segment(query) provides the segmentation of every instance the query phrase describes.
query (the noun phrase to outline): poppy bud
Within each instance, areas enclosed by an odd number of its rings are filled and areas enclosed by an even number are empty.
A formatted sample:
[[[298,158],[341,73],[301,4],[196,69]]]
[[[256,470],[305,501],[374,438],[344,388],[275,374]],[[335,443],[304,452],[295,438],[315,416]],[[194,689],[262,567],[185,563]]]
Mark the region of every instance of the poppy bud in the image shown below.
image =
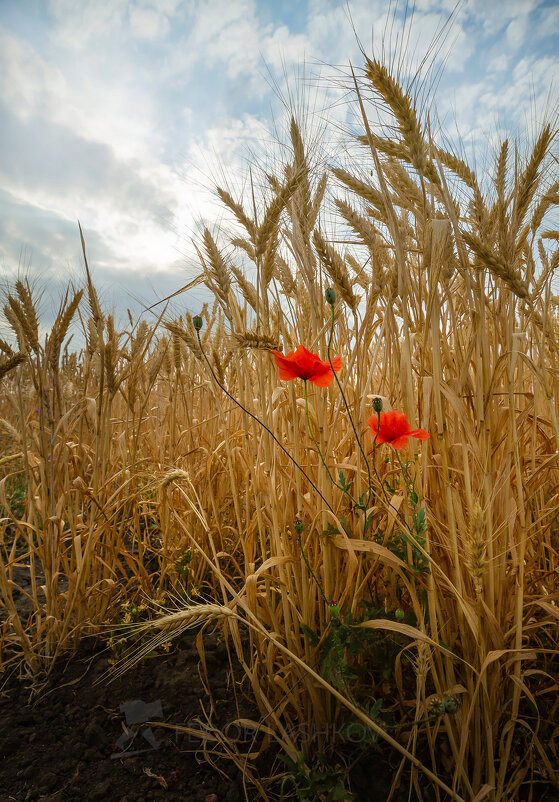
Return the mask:
[[[395,610],[395,616],[396,620],[401,621],[405,618],[405,614],[403,610],[399,608]]]
[[[460,698],[455,695],[450,695],[445,697],[444,701],[445,711],[450,714],[455,714],[458,710],[460,706]]]
[[[372,407],[374,411],[378,414],[382,413],[383,404],[382,400],[383,399],[378,396],[373,399],[372,403]]]
[[[338,602],[334,600],[328,603],[328,608],[330,613],[333,618],[338,618],[340,613],[340,608]]]
[[[327,288],[325,292],[325,298],[328,304],[332,305],[333,306],[336,300],[336,294],[333,288]]]
[[[203,321],[201,316],[197,315],[192,318],[192,322],[194,327],[196,331],[200,331],[203,325]]]
[[[301,519],[297,518],[294,522],[293,526],[295,531],[297,535],[301,535],[303,531],[304,527],[303,521]]]

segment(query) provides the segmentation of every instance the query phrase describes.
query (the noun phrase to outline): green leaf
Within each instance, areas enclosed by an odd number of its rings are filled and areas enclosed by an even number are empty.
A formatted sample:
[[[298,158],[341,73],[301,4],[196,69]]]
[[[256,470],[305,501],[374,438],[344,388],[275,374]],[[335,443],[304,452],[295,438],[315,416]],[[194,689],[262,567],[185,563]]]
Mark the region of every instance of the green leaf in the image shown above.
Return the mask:
[[[326,536],[330,536],[337,535],[341,534],[338,528],[336,528],[333,524],[329,522],[326,530],[323,531],[323,535]]]
[[[318,645],[320,639],[317,633],[306,625],[302,623],[301,628],[306,637],[309,639],[310,645],[314,647]]]
[[[369,710],[369,716],[373,721],[378,717],[382,708],[383,700],[382,698],[379,698]]]
[[[332,793],[332,798],[333,802],[343,802],[346,798],[346,792],[343,781],[339,779]]]

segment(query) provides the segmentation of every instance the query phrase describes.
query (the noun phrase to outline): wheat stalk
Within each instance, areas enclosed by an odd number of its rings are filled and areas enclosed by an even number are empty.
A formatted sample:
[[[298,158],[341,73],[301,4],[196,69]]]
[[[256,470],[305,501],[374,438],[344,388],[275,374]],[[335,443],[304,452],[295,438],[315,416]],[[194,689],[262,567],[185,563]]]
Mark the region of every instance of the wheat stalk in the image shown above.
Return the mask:
[[[235,201],[232,197],[229,192],[217,186],[217,192],[221,200],[234,214],[237,219],[246,230],[252,242],[255,241],[257,231],[257,227],[253,220],[250,219],[245,212],[241,204]]]
[[[398,123],[402,137],[407,148],[411,164],[421,174],[426,174],[434,183],[438,183],[438,178],[431,163],[427,159],[423,137],[415,110],[407,94],[402,89],[386,67],[378,61],[367,59],[365,70],[365,74],[391,109]]]
[[[25,354],[21,353],[16,353],[18,354],[14,354],[4,361],[0,362],[0,379],[4,378],[10,372],[26,360]]]
[[[478,237],[470,232],[462,231],[462,238],[469,246],[480,261],[489,268],[492,273],[506,283],[513,292],[520,298],[528,298],[529,294],[528,287],[519,274],[512,269],[505,261],[502,257],[496,254]]]
[[[359,298],[353,292],[347,268],[343,260],[335,250],[324,239],[318,230],[313,231],[313,242],[318,255],[328,274],[334,283],[342,298],[348,305],[355,314],[359,303]]]
[[[265,334],[256,330],[249,330],[242,332],[235,332],[234,339],[238,347],[242,349],[281,350],[278,336],[273,334]]]

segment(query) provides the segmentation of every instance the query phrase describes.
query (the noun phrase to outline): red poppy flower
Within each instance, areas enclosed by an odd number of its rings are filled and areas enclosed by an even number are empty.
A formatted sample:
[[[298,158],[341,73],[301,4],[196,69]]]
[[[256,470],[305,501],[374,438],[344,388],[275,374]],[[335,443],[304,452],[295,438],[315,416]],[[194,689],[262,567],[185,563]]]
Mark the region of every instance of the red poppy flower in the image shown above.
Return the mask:
[[[429,433],[422,429],[411,430],[411,427],[404,413],[393,410],[386,413],[380,413],[380,425],[376,442],[380,444],[387,443],[396,449],[402,449],[407,446],[409,437],[413,437],[422,440],[426,440],[430,437]],[[368,419],[368,423],[371,429],[372,436],[374,439],[377,432],[378,420],[378,415],[375,414]]]
[[[334,373],[328,361],[324,362],[315,354],[311,352],[300,344],[295,352],[291,352],[286,356],[275,350],[271,351],[279,370],[280,379],[289,381],[298,378],[310,381],[320,387],[326,387],[330,385],[334,377]],[[332,364],[336,373],[342,368],[342,359],[340,355],[332,359]]]

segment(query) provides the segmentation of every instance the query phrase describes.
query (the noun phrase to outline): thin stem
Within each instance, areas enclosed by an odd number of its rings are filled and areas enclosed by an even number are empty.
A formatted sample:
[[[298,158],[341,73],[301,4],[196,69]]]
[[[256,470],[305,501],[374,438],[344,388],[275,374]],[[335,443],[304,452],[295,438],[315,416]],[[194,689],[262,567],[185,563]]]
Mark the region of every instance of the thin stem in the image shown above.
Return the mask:
[[[409,496],[411,492],[410,487],[410,482],[408,474],[407,469],[403,464],[400,457],[398,450],[394,449],[401,469],[403,478],[406,486],[407,491]]]
[[[247,409],[232,395],[227,390],[221,383],[217,377],[207,356],[203,348],[199,331],[196,331],[198,341],[201,351],[208,366],[213,379],[220,388],[233,402],[267,431],[276,443],[303,475],[320,497],[329,510],[335,515],[334,510],[313,481],[306,472],[286,449],[267,425],[262,422],[259,418]]]
[[[307,380],[304,378],[304,385],[305,407],[307,427],[312,440],[317,450],[323,465],[327,473],[329,478],[336,488],[344,492],[355,505],[359,503],[354,499],[346,488],[335,480],[330,471],[327,465],[317,440],[313,432],[310,420],[308,401],[308,395]]]
[[[311,566],[306,556],[302,543],[302,535],[300,531],[298,531],[298,539],[299,545],[303,559],[310,573],[314,579],[317,586],[327,606],[330,604],[326,596],[322,586]]]
[[[369,506],[372,492],[372,486],[370,466],[364,451],[345,396],[342,386],[338,378],[331,359],[331,346],[333,335],[335,320],[334,304],[331,305],[332,313],[332,317],[327,349],[328,360],[341,395],[356,439],[357,444],[364,460],[367,469],[368,477],[368,494],[365,509]],[[364,505],[358,505],[361,507]]]

